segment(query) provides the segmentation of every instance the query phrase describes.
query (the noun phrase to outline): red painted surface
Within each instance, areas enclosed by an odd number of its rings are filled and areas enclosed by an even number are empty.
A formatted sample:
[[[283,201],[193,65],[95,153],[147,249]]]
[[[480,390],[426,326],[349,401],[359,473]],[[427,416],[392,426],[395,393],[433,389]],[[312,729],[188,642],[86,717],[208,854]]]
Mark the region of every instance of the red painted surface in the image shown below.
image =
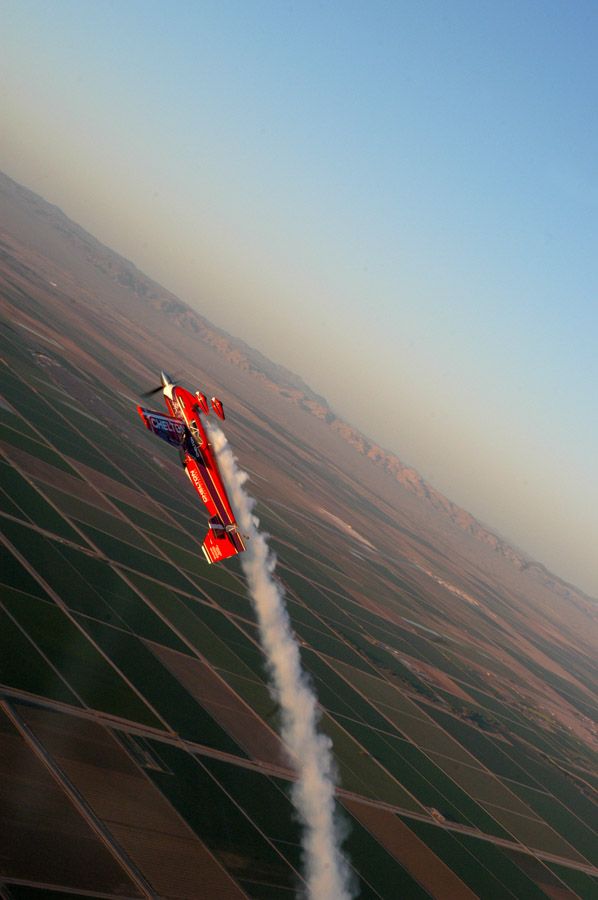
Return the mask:
[[[208,440],[200,414],[209,412],[206,396],[199,392],[194,395],[179,385],[165,384],[163,391],[168,414],[137,406],[138,411],[147,428],[153,433],[170,444],[179,448],[182,464],[196,492],[206,507],[210,516],[209,530],[202,547],[207,560],[212,563],[221,561],[245,550],[245,544],[237,529],[237,523],[224,486],[213,449]],[[219,418],[224,419],[222,404],[217,398],[212,398],[212,406]]]

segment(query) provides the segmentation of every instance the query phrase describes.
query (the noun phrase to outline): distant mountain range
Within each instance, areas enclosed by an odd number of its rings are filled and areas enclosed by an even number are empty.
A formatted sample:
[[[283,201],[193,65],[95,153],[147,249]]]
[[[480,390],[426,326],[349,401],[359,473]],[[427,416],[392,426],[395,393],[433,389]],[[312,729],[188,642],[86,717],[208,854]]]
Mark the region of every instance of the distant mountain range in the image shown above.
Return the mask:
[[[197,339],[217,351],[221,357],[248,374],[287,401],[321,419],[357,452],[381,467],[409,491],[421,498],[447,517],[454,525],[467,532],[509,561],[519,570],[527,570],[552,591],[569,599],[582,598],[586,601],[591,599],[577,588],[552,575],[546,568],[510,545],[428,483],[413,467],[405,465],[396,455],[376,444],[355,427],[337,416],[323,397],[315,393],[300,377],[283,366],[273,362],[243,341],[218,328],[180,299],[144,274],[132,263],[108,248],[71,220],[57,207],[48,203],[36,194],[0,173],[0,194],[17,201],[60,233],[70,244],[75,245],[95,268],[163,314],[176,326],[196,335]]]

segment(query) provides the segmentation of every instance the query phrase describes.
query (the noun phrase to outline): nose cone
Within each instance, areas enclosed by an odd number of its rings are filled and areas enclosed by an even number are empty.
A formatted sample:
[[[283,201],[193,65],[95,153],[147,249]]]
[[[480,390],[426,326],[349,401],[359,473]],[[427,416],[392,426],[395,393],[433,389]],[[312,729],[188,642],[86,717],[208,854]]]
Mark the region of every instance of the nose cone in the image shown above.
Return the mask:
[[[161,371],[161,377],[162,385],[165,387],[169,385],[173,384],[173,380],[171,376],[167,373],[163,371]]]

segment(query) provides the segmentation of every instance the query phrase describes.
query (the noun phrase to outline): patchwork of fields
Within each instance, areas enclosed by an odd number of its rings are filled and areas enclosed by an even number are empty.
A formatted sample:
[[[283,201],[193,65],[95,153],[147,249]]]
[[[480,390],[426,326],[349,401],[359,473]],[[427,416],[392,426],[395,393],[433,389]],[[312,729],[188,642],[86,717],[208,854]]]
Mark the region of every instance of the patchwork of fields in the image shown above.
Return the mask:
[[[169,449],[143,431],[134,411],[135,369],[125,363],[129,355],[151,371],[161,367],[155,346],[133,338],[117,358],[87,332],[63,340],[53,315],[16,295],[15,281],[3,284],[9,313],[0,330],[0,492],[1,498],[0,757],[2,768],[2,892],[8,899],[45,896],[259,898],[293,898],[302,888],[300,834],[288,797],[289,771],[252,612],[238,565],[208,567],[199,551],[206,521]],[[588,742],[543,709],[551,701],[581,718],[595,711],[595,667],[585,654],[559,659],[547,638],[536,634],[499,596],[484,608],[466,605],[427,577],[424,565],[394,551],[392,532],[380,551],[369,553],[366,541],[390,528],[383,507],[370,503],[349,478],[281,428],[257,427],[255,411],[244,405],[233,423],[235,450],[251,469],[261,525],[271,534],[303,662],[322,704],[321,727],[333,741],[340,782],[337,801],[347,828],[346,847],[362,898],[598,898],[596,756]],[[357,538],[350,538],[317,510],[327,495],[340,510],[355,510]],[[118,358],[120,393],[99,374],[113,370]],[[510,654],[512,632],[523,635]]]

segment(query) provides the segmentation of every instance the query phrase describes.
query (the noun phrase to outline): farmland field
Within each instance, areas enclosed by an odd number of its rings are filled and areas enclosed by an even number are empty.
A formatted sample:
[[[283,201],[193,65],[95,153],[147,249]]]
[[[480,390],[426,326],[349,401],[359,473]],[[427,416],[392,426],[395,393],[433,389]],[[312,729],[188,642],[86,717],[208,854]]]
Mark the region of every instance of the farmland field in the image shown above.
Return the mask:
[[[257,502],[256,513],[269,533],[306,676],[319,695],[320,728],[331,740],[338,777],[336,800],[356,889],[362,898],[591,898],[597,891],[596,745],[588,716],[596,711],[596,672],[588,641],[590,614],[582,600],[558,594],[460,532],[326,430],[326,423],[293,405],[152,307],[138,294],[99,270],[62,235],[64,256],[26,247],[7,231],[1,236],[0,397],[0,706],[2,853],[0,892],[7,899],[63,896],[291,899],[305,887],[300,827],[289,796],[295,774],[280,737],[281,721],[239,561],[208,567],[200,550],[208,523],[182,472],[176,452],[145,431],[134,407],[162,367],[184,372],[190,386],[219,391],[227,406],[226,430]],[[64,288],[48,294],[60,256]],[[92,274],[98,295],[81,287]]]

